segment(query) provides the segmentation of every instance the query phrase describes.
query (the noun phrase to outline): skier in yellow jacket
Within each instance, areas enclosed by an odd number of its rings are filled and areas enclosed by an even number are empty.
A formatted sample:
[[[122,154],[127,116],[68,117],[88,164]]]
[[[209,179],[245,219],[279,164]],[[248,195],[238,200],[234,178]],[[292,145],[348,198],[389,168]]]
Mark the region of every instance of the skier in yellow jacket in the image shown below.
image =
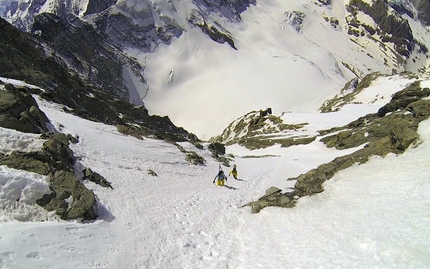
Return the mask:
[[[232,175],[233,175],[234,178],[237,179],[238,175],[236,164],[234,164],[233,169],[230,171],[229,176]]]

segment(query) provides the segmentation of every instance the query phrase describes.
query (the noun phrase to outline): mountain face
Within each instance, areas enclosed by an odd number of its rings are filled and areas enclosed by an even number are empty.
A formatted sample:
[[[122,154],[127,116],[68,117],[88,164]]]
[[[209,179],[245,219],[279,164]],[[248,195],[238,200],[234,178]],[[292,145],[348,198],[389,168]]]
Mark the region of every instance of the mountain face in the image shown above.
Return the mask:
[[[403,13],[407,13],[410,17],[418,18],[424,25],[429,26],[430,26],[430,4],[428,1],[422,0],[401,1],[395,0],[391,1],[389,0],[388,3],[401,14]]]
[[[133,98],[137,98],[135,104],[140,105],[138,94],[131,88],[127,88],[125,83],[123,74],[125,69],[130,70],[143,84],[144,80],[141,74],[142,69],[134,63],[134,60],[123,54],[119,54],[118,51],[107,44],[105,36],[94,30],[92,26],[78,19],[67,21],[51,13],[44,13],[35,16],[31,31],[36,36],[47,46],[51,48],[54,54],[68,64],[69,68],[73,70],[77,73],[88,83],[102,89],[113,97],[122,99],[133,102]]]
[[[236,21],[240,19],[239,12],[243,10],[253,2],[245,0],[231,1],[222,1],[215,3],[198,1],[188,3],[196,6],[190,13],[186,22],[164,15],[165,11],[173,13],[178,12],[179,7],[172,3],[153,3],[149,2],[100,0],[92,1],[47,1],[40,0],[23,2],[1,2],[6,5],[5,17],[17,27],[24,31],[29,32],[37,36],[55,51],[58,56],[68,63],[69,67],[88,79],[89,83],[103,88],[109,93],[128,100],[133,104],[142,105],[142,99],[146,94],[148,88],[142,74],[145,66],[128,56],[126,51],[134,48],[142,53],[152,52],[160,44],[170,44],[172,39],[180,37],[189,23],[196,25],[212,39],[217,42],[222,43],[227,42],[234,48],[232,38],[207,22],[207,14],[217,11],[229,19]]]
[[[319,96],[314,105],[307,105],[306,110],[317,110],[324,100],[338,93],[342,85],[355,78],[360,79],[373,72],[396,74],[404,71],[427,72],[429,66],[428,51],[430,35],[424,27],[429,24],[427,1],[340,0],[296,1],[292,2],[278,1],[268,4],[254,0],[222,0],[218,1],[198,0],[177,1],[151,0],[140,1],[134,0],[70,0],[66,1],[50,0],[4,1],[0,2],[4,12],[4,17],[16,27],[35,36],[43,46],[51,48],[49,53],[79,75],[85,82],[97,87],[105,93],[137,105],[143,105],[153,114],[170,116],[175,123],[184,127],[204,138],[212,137],[240,115],[219,111],[205,110],[204,114],[213,114],[219,125],[208,126],[208,121],[202,120],[197,127],[194,111],[174,108],[178,99],[192,89],[197,94],[210,94],[220,88],[235,89],[222,92],[227,107],[236,106],[241,116],[260,107],[255,102],[236,102],[233,97],[254,90],[238,87],[234,84],[223,84],[228,76],[235,76],[238,81],[248,81],[246,67],[250,57],[266,53],[264,61],[258,58],[251,61],[260,63],[256,68],[284,70],[295,69],[297,73],[286,71],[279,81],[279,88],[269,90],[278,93],[293,81],[297,95],[310,95],[316,91]],[[296,105],[294,94],[279,98],[270,98],[273,94],[267,92],[259,102],[271,107],[276,111],[284,111],[286,106],[292,109],[305,109]],[[314,70],[319,74],[318,90],[315,85],[308,85],[306,76],[299,75]],[[220,74],[219,83],[207,83],[208,77],[201,75],[210,72]],[[186,107],[201,107],[196,99],[188,98]],[[292,67],[296,62],[304,66],[303,70]],[[270,75],[265,75],[260,80],[274,80]],[[262,87],[257,82],[247,87]],[[194,62],[201,67],[195,68],[189,62]],[[224,56],[217,57],[218,50]]]
[[[64,105],[64,110],[83,118],[116,126],[124,133],[133,134],[137,137],[143,135],[150,136],[170,141],[195,141],[197,138],[183,129],[174,125],[168,117],[150,116],[145,108],[141,106],[134,106],[129,103],[101,90],[103,88],[93,86],[82,80],[78,73],[74,73],[64,61],[53,53],[48,56],[44,53],[53,51],[49,47],[43,46],[32,36],[21,32],[4,20],[0,19],[0,60],[0,77],[13,78],[44,87],[44,91],[34,89],[30,90],[46,99]],[[21,117],[23,113],[14,112],[10,113],[17,117],[16,121],[23,121]],[[16,107],[14,103],[9,107]],[[6,118],[11,120],[10,115]],[[3,112],[8,111],[4,108]]]
[[[30,31],[35,15],[42,13],[52,13],[66,19],[73,19],[73,18],[97,13],[101,12],[116,2],[116,0],[83,0],[85,1],[77,0],[55,1],[47,0],[25,1],[6,1],[2,1],[6,3],[6,5],[4,12],[5,17],[11,18],[15,25],[21,29],[26,31]]]

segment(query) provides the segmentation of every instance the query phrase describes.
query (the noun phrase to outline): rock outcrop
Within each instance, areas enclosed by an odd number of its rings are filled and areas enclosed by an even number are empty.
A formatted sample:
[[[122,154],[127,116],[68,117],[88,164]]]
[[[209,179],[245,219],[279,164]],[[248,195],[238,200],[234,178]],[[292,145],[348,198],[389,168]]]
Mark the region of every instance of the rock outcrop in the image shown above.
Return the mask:
[[[308,123],[292,124],[284,123],[281,117],[272,115],[272,109],[270,108],[258,111],[253,111],[239,118],[233,122],[225,129],[221,135],[211,138],[209,142],[218,143],[222,143],[228,146],[234,144],[238,144],[251,150],[270,147],[278,143],[282,147],[288,147],[294,145],[310,143],[316,139],[312,136],[287,135],[299,129],[303,128]]]
[[[336,158],[330,162],[321,165],[297,177],[287,179],[295,182],[294,190],[283,193],[278,188],[276,192],[272,189],[257,201],[249,202],[246,206],[251,206],[253,212],[258,212],[263,208],[268,206],[291,207],[295,205],[297,199],[301,197],[316,194],[324,191],[323,184],[338,172],[351,166],[356,163],[361,164],[367,162],[371,156],[385,156],[390,153],[401,154],[409,147],[419,140],[417,129],[420,122],[430,117],[430,100],[425,97],[430,96],[430,88],[420,88],[420,82],[416,81],[393,95],[391,101],[384,106],[376,114],[369,114],[341,127],[320,131],[320,135],[325,136],[320,139],[328,147],[334,147],[339,150],[344,149],[358,148],[355,152]]]
[[[5,85],[5,90],[0,90],[0,126],[5,128],[14,129],[22,132],[35,133],[40,133],[48,131],[46,124],[49,121],[46,116],[38,107],[36,102],[29,93],[21,91],[10,85]]]
[[[69,146],[70,143],[77,143],[78,139],[69,134],[57,133],[47,133],[48,129],[47,125],[49,121],[44,112],[40,110],[34,98],[28,93],[26,88],[18,89],[11,85],[6,85],[0,91],[0,127],[12,129],[22,132],[27,132],[41,134],[41,138],[46,140],[39,151],[25,152],[16,150],[7,155],[0,153],[0,165],[5,165],[15,169],[24,170],[48,176],[49,180],[49,186],[52,191],[50,194],[46,194],[36,202],[49,211],[55,211],[62,219],[95,219],[97,216],[95,209],[97,201],[93,192],[85,187],[81,180],[75,176],[75,165],[77,160]],[[102,186],[112,188],[111,184],[99,174],[93,171],[89,168],[85,168],[84,179],[88,179]]]
[[[295,194],[299,196],[309,195],[323,191],[323,183],[333,177],[336,172],[349,167],[356,163],[366,163],[371,156],[385,156],[389,153],[400,154],[404,152],[409,146],[419,139],[417,129],[420,121],[427,119],[430,115],[430,100],[420,99],[430,95],[430,89],[426,88],[423,89],[419,87],[419,82],[415,82],[407,87],[403,90],[396,93],[388,104],[381,108],[377,114],[370,114],[355,121],[343,127],[321,132],[327,136],[321,139],[328,147],[334,147],[338,149],[347,149],[362,146],[362,148],[349,155],[339,157],[328,163],[322,165],[296,178],[292,178],[288,180],[297,180],[295,187]],[[331,136],[326,134],[337,132]]]
[[[287,208],[291,208],[295,206],[297,199],[294,195],[294,192],[282,193],[282,190],[276,187],[270,187],[266,192],[264,196],[260,198],[256,201],[251,202],[243,206],[250,206],[253,213],[258,213],[264,208],[269,206],[273,206]]]
[[[86,188],[72,172],[60,170],[50,175],[50,187],[53,192],[51,194],[45,195],[36,202],[49,211],[54,211],[63,219],[75,219],[80,218],[88,220],[94,220],[97,216],[95,209],[96,199],[93,191]]]

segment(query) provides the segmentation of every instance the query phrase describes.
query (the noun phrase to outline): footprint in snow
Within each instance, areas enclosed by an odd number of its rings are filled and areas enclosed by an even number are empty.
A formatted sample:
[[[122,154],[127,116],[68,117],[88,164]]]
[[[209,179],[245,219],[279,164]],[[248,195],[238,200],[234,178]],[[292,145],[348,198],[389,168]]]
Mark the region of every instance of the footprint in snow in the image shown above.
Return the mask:
[[[59,249],[60,251],[72,253],[77,252],[77,249],[75,247],[71,246],[61,246]]]
[[[40,253],[36,251],[37,252],[31,252],[25,255],[25,256],[27,259],[36,260],[41,260],[46,258],[45,256],[40,254]]]
[[[89,235],[84,235],[79,237],[79,239],[84,240],[95,238],[95,235],[93,234],[87,234]]]
[[[91,268],[103,268],[108,267],[109,263],[110,262],[100,261],[91,261],[93,262],[89,262],[91,263],[89,264]]]
[[[46,243],[39,246],[43,249],[45,249],[55,247],[64,243],[60,241],[58,242],[56,242]]]
[[[114,253],[124,252],[124,250],[123,246],[119,245],[116,245],[108,249],[109,252]]]
[[[6,251],[0,254],[1,257],[9,258],[13,258],[13,255],[14,257],[16,253],[13,251]]]

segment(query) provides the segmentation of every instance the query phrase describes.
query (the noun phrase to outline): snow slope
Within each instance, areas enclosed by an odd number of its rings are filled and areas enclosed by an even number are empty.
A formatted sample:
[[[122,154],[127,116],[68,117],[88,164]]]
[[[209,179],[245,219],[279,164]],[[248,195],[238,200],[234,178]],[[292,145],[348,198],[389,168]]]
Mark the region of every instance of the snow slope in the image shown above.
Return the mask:
[[[286,190],[295,183],[285,179],[304,173],[322,163],[349,152],[329,149],[319,142],[284,149],[274,146],[265,150],[251,151],[235,146],[227,148],[227,153],[236,155],[233,162],[238,165],[239,181],[229,177],[228,187],[213,186],[212,181],[218,170],[218,163],[211,158],[207,150],[199,150],[186,143],[181,145],[197,152],[207,160],[207,166],[193,166],[184,160],[184,156],[174,145],[151,139],[139,140],[119,134],[114,127],[87,121],[61,111],[62,106],[38,100],[41,109],[46,113],[57,130],[79,136],[81,142],[71,146],[76,156],[80,157],[82,164],[101,174],[112,183],[114,189],[106,189],[89,182],[84,183],[94,191],[100,201],[99,210],[100,218],[93,222],[62,221],[34,206],[35,195],[46,190],[45,179],[36,174],[0,167],[0,186],[0,268],[214,268],[430,268],[430,217],[428,210],[430,203],[430,182],[428,178],[430,143],[430,119],[421,123],[419,131],[422,141],[399,156],[390,155],[385,158],[374,158],[366,164],[354,166],[339,173],[325,184],[325,192],[300,199],[293,209],[266,208],[258,214],[250,214],[250,207],[242,207],[245,203],[258,198],[272,185]],[[13,149],[35,147],[41,141],[31,139],[30,135],[0,128],[2,140],[1,152],[5,153]],[[353,115],[362,113],[365,103],[345,109],[310,123],[313,130],[346,124]],[[20,197],[30,197],[16,204],[16,197],[8,194],[18,192]],[[393,87],[379,84],[379,91],[387,93]],[[39,185],[33,193],[26,193],[27,185]],[[158,178],[147,174],[148,169],[156,171]]]

